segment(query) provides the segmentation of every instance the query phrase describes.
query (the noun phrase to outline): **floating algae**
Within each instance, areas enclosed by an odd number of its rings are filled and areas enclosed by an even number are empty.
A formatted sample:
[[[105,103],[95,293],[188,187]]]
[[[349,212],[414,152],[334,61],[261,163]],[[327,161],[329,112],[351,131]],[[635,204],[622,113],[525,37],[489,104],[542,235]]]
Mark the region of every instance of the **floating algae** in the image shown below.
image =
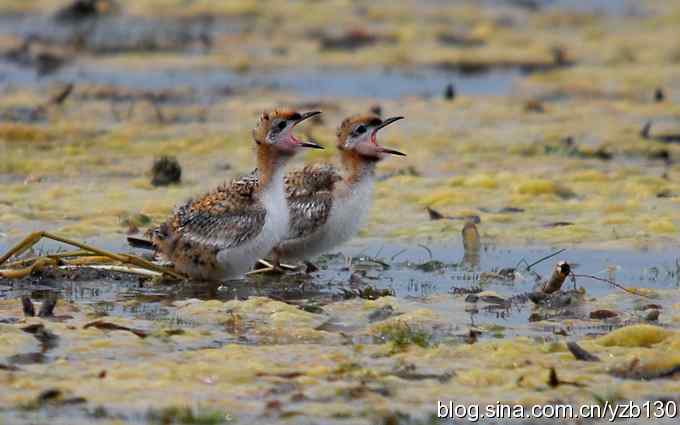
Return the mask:
[[[255,1],[223,2],[163,0],[119,1],[118,15],[85,40],[89,52],[127,40],[156,40],[154,53],[130,46],[92,54],[31,42],[29,52],[20,52],[28,31],[49,20],[64,1],[2,2],[0,52],[18,52],[37,65],[40,54],[64,53],[62,62],[46,76],[0,59],[3,74],[0,110],[0,252],[34,231],[45,230],[126,254],[125,234],[163,219],[177,203],[252,169],[250,126],[261,110],[277,105],[321,104],[325,117],[304,130],[329,149],[311,154],[306,160],[334,160],[335,127],[346,115],[372,110],[409,117],[400,130],[385,135],[390,144],[409,153],[406,164],[382,164],[370,221],[355,241],[318,260],[319,272],[217,284],[172,284],[105,270],[45,268],[16,281],[0,280],[0,423],[111,423],[277,423],[288,421],[331,423],[416,423],[430,421],[442,396],[463,403],[599,403],[605,400],[656,400],[676,397],[680,317],[677,255],[673,252],[680,226],[676,132],[678,81],[677,4],[653,0],[628,8],[615,1],[617,10],[593,11],[592,2],[540,2],[537,12],[516,7],[517,2],[455,3],[408,1],[397,7],[381,4],[273,0],[266,8]],[[558,260],[567,261],[576,280],[564,279],[553,304],[536,306],[528,298],[535,285],[548,281]],[[183,167],[180,184],[155,187],[146,173],[161,156],[175,156]],[[60,81],[75,83],[66,100],[36,112]],[[44,241],[31,255],[59,251],[59,245]],[[56,294],[60,297],[51,315],[38,313]],[[173,45],[159,43],[172,31],[183,38]],[[25,315],[21,297],[31,300],[35,315]],[[525,267],[566,247],[559,257]],[[646,136],[640,131],[648,121],[653,123]]]

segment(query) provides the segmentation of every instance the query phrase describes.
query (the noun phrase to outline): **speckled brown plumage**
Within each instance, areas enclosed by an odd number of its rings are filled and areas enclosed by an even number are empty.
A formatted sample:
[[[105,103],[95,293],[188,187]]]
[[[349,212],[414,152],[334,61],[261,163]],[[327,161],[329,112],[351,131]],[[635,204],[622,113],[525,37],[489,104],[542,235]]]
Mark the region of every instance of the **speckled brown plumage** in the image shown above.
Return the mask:
[[[313,257],[345,242],[355,235],[365,220],[371,205],[376,164],[388,154],[403,155],[402,153],[382,146],[377,143],[376,132],[403,117],[394,117],[383,120],[374,114],[353,115],[343,121],[337,131],[337,144],[342,165],[342,172],[328,165],[309,165],[301,170],[289,174],[286,179],[286,195],[290,216],[288,235],[272,251],[273,263],[277,264],[281,261],[293,261]]]
[[[176,269],[194,278],[219,279],[239,278],[252,267],[256,260],[271,250],[288,233],[289,219],[284,182],[284,166],[302,147],[317,148],[321,146],[310,141],[303,142],[296,138],[292,132],[294,127],[301,122],[320,113],[313,111],[302,114],[295,111],[278,109],[262,113],[252,133],[256,148],[257,171],[241,178],[227,183],[199,198],[192,200],[177,208],[166,222],[150,232],[152,243],[159,253],[174,263]]]
[[[330,164],[310,164],[299,170],[294,171],[288,174],[285,179],[286,196],[290,212],[289,238],[293,239],[303,237],[314,232],[327,221],[333,204],[333,192],[335,183],[342,180],[342,175]]]
[[[220,250],[237,247],[251,240],[262,230],[267,212],[256,195],[259,188],[259,182],[256,172],[224,184],[214,190],[199,198],[191,200],[175,209],[173,215],[163,224],[149,233],[157,250],[167,256],[175,265],[178,270],[204,270],[200,273],[190,273],[207,278],[218,272],[216,255]]]

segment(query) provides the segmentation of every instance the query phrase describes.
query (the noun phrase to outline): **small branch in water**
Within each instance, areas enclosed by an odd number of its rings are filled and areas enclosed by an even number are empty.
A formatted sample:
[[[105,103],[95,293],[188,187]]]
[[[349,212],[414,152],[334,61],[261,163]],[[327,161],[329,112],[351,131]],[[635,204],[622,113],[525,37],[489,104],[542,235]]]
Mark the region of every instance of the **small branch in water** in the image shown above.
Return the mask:
[[[526,270],[530,270],[533,266],[537,265],[542,262],[562,253],[566,251],[566,249],[560,249],[560,250],[541,258],[538,260],[532,263],[527,265]],[[523,262],[527,263],[525,262],[527,261],[523,259],[518,262],[517,267]]]
[[[571,273],[574,278],[588,278],[607,283],[626,292],[630,294],[639,296],[645,298],[651,299],[652,297],[638,293],[627,288],[608,279],[602,278],[596,276],[584,274],[575,274]]]
[[[599,362],[600,360],[598,357],[592,354],[581,347],[575,342],[567,342],[567,347],[577,360],[585,361],[590,362]]]
[[[22,307],[25,317],[34,317],[35,315],[35,309],[33,304],[29,296],[23,296],[21,299],[22,303]]]
[[[564,282],[571,272],[571,266],[567,262],[563,261],[558,263],[553,272],[549,280],[542,285],[541,291],[546,294],[551,294],[560,290]]]
[[[426,246],[422,244],[418,244],[418,246],[424,249],[428,252],[429,258],[429,260],[432,260],[433,258],[433,254],[431,250]]]
[[[42,305],[38,314],[39,317],[45,318],[50,317],[54,317],[54,310],[57,304],[58,299],[56,295],[52,295],[45,300]]]
[[[390,261],[395,261],[395,259],[407,251],[409,250],[405,248],[399,251],[390,258]]]

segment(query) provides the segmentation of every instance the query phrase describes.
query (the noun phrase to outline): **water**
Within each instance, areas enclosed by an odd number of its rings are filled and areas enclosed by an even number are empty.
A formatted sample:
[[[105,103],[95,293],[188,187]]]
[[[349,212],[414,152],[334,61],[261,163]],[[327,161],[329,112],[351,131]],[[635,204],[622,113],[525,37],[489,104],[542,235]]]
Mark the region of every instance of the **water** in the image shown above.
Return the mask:
[[[485,2],[491,7],[499,5],[523,7],[530,10],[539,9],[551,9],[590,14],[613,16],[633,16],[641,14],[644,7],[643,2],[631,0],[489,0]]]
[[[113,86],[150,91],[177,89],[191,89],[197,94],[208,95],[228,91],[240,92],[259,89],[268,89],[310,98],[366,97],[380,99],[397,99],[407,96],[442,96],[447,85],[453,84],[457,93],[465,96],[488,95],[500,96],[509,94],[520,75],[519,70],[498,70],[470,75],[457,72],[433,69],[405,70],[384,70],[379,68],[357,69],[334,68],[330,69],[316,69],[308,68],[270,72],[255,72],[241,74],[222,69],[203,68],[191,70],[183,69],[152,69],[141,71],[75,64],[66,66],[48,76],[39,77],[31,70],[0,61],[0,86],[45,87],[56,82],[72,82],[82,86],[87,84]]]
[[[573,272],[611,279],[626,287],[649,288],[662,291],[677,289],[680,285],[678,256],[669,251],[654,251],[570,249],[533,267],[531,273],[525,269],[527,265],[555,251],[549,247],[521,248],[489,245],[483,248],[477,260],[465,257],[461,247],[448,244],[436,244],[428,246],[368,243],[361,246],[347,246],[343,253],[316,259],[322,271],[306,277],[262,277],[256,280],[236,281],[225,284],[187,284],[175,286],[141,286],[136,278],[116,278],[107,274],[96,274],[66,282],[53,278],[35,279],[33,285],[7,286],[0,289],[0,298],[14,298],[26,294],[41,297],[47,292],[58,291],[65,298],[78,303],[95,304],[110,314],[140,319],[161,319],[171,314],[167,306],[173,301],[191,298],[227,300],[263,296],[294,302],[310,302],[323,304],[340,299],[342,294],[371,286],[379,290],[390,290],[397,298],[425,303],[428,307],[451,317],[452,322],[469,321],[512,328],[518,334],[524,334],[534,305],[526,300],[499,308],[481,302],[469,317],[460,317],[460,303],[471,289],[491,291],[506,299],[529,293],[540,278],[547,279],[558,262],[564,260],[571,264]],[[596,300],[615,294],[618,311],[630,311],[641,303],[653,301],[625,293],[604,282],[579,277],[575,285],[585,288],[589,297]],[[519,273],[514,281],[486,279],[484,274],[514,267]],[[113,251],[125,251],[124,245],[119,241],[106,247]],[[125,306],[127,300],[137,300],[134,310]],[[41,248],[53,251],[57,245],[48,242]],[[354,258],[351,269],[347,267],[346,256]],[[676,301],[656,299],[653,303],[664,304]],[[572,289],[572,282],[567,282],[562,289]]]

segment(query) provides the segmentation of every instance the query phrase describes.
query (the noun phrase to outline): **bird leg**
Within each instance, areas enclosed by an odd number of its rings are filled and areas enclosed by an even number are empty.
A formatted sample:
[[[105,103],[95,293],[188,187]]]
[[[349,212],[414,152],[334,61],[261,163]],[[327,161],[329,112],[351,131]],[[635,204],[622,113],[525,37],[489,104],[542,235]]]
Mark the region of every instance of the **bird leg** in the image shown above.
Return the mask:
[[[270,264],[268,261],[261,259],[258,260],[257,265],[263,265],[264,267],[254,270],[245,274],[248,276],[258,274],[269,273],[282,274],[286,272],[286,270],[291,271],[296,271],[297,267],[292,265],[284,264],[280,262],[280,253],[276,249],[272,249],[272,261]]]
[[[157,265],[142,258],[126,254],[117,254],[91,246],[47,232],[41,231],[31,234],[12,248],[0,258],[0,265],[4,264],[11,257],[20,255],[45,238],[80,248],[82,251],[38,257],[35,260],[34,265],[22,270],[7,270],[0,272],[0,276],[8,277],[11,275],[18,275],[22,277],[29,274],[35,270],[36,265],[40,263],[43,267],[48,264],[55,265],[59,264],[61,258],[78,256],[91,257],[97,256],[110,260],[125,264],[132,265],[169,276],[179,280],[185,279],[185,277],[171,269]],[[80,263],[87,263],[86,259]],[[22,272],[27,274],[22,276]],[[43,259],[47,261],[40,261]]]

